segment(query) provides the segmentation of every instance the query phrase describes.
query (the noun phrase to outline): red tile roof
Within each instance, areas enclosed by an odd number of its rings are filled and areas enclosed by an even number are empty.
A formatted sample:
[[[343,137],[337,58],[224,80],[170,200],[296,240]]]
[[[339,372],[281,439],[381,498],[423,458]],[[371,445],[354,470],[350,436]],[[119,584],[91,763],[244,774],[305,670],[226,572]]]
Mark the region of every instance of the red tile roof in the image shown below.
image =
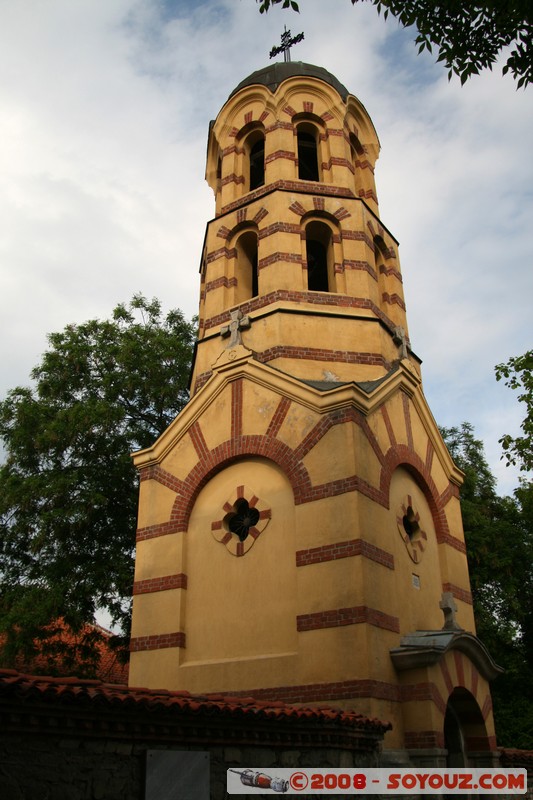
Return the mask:
[[[14,665],[19,672],[26,673],[39,673],[52,670],[55,675],[70,675],[74,671],[82,671],[85,665],[80,654],[86,638],[90,637],[98,654],[98,662],[95,667],[94,674],[100,680],[115,683],[128,683],[128,664],[121,661],[116,650],[112,648],[110,642],[114,634],[99,625],[87,623],[79,632],[75,632],[60,619],[54,622],[49,628],[54,632],[46,639],[44,647],[39,641],[34,642],[38,653],[32,658],[27,660],[22,657],[17,657]],[[46,651],[46,647],[58,645],[68,650],[69,660],[61,655],[61,650],[53,654]],[[0,648],[5,641],[5,634],[0,634]]]
[[[117,709],[133,705],[142,710],[166,710],[178,714],[182,713],[226,715],[234,718],[275,719],[288,722],[295,721],[325,723],[335,723],[344,728],[382,734],[391,728],[390,723],[368,718],[354,711],[346,711],[328,706],[302,707],[291,706],[282,702],[258,701],[253,698],[234,697],[230,695],[193,695],[186,691],[154,690],[74,677],[58,677],[27,675],[14,670],[0,669],[0,698],[18,699],[25,703],[33,701],[37,702],[69,704],[79,702],[85,706],[88,702],[95,705],[109,704]]]
[[[529,770],[533,769],[533,750],[523,750],[512,748],[500,748],[500,760],[502,765],[507,766],[521,766],[525,767]]]

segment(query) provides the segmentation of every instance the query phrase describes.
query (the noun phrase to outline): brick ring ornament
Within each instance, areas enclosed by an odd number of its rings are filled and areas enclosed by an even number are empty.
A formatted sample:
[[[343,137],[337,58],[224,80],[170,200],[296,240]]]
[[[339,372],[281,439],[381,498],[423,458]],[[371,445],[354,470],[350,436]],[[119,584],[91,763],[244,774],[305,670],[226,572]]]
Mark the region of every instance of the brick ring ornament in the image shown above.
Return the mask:
[[[397,514],[397,525],[399,533],[406,547],[408,553],[411,559],[415,563],[419,563],[421,559],[427,544],[427,535],[420,525],[420,515],[413,506],[413,502],[411,496],[407,495],[398,509]]]
[[[224,504],[222,508],[223,516],[211,524],[211,531],[215,540],[223,544],[232,555],[241,556],[248,552],[270,521],[272,510],[247,487],[242,485],[236,488],[234,494]]]

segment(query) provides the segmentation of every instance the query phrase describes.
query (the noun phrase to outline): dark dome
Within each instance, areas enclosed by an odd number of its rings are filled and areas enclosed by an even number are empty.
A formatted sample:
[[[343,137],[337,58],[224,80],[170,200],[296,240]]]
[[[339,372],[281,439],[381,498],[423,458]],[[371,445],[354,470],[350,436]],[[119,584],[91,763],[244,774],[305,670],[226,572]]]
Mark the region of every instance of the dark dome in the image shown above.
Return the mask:
[[[228,99],[245,87],[260,83],[265,86],[273,93],[284,80],[296,76],[304,76],[317,78],[327,83],[337,90],[344,101],[349,93],[333,74],[321,67],[301,62],[275,62],[254,72],[242,81],[238,85],[231,93]]]

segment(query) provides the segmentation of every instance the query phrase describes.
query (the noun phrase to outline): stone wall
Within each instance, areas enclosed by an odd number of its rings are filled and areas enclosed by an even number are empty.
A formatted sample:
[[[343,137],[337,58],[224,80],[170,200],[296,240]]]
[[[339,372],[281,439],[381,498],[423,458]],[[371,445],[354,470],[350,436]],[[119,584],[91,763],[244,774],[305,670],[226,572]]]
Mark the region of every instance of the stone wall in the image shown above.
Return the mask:
[[[128,740],[83,739],[79,737],[33,736],[22,735],[8,736],[0,736],[0,797],[4,800],[143,800],[145,796],[145,764],[147,752],[154,749],[154,744]],[[180,744],[178,750],[209,752],[210,774],[210,800],[226,800],[226,772],[228,768],[258,767],[270,773],[277,767],[369,767],[377,765],[377,754],[371,757],[335,748],[312,748],[294,749],[241,746],[188,747]],[[173,749],[170,743],[159,747],[166,750]],[[193,800],[192,786],[186,800]],[[167,800],[162,795],[156,800]]]

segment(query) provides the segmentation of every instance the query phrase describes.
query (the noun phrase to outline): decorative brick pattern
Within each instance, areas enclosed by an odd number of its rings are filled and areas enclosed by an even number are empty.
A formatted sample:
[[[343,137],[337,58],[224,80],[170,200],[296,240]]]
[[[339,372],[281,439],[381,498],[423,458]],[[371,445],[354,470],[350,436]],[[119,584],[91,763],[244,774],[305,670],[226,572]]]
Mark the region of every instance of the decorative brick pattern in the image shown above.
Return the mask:
[[[341,206],[334,212],[334,216],[339,220],[345,219],[351,216],[350,212],[349,212],[342,206]]]
[[[178,532],[183,529],[175,522],[171,521],[169,522],[138,528],[136,534],[136,541],[138,542],[147,540],[153,538],[157,538],[161,536],[173,534]]]
[[[371,310],[380,321],[392,332],[395,326],[392,320],[374,303],[369,299],[337,294],[322,292],[278,290],[252,299],[239,305],[244,315],[279,302],[292,302],[303,303],[320,306],[329,306],[337,308],[364,309]],[[228,323],[230,319],[230,314],[229,310],[205,320],[206,330]]]
[[[372,544],[361,539],[355,539],[346,541],[330,544],[308,549],[300,550],[296,552],[296,563],[297,567],[301,567],[318,563],[356,556],[362,556],[381,564],[392,570],[394,569],[394,559],[393,555]]]
[[[448,695],[452,693],[454,687],[452,679],[445,659],[443,657],[439,662],[439,667],[445,683]]]
[[[400,694],[402,702],[414,701],[412,702],[430,701],[434,703],[444,716],[446,709],[446,702],[433,682],[421,682],[416,684],[405,685],[401,687]]]
[[[407,436],[408,446],[410,450],[414,450],[412,427],[410,413],[410,406],[409,399],[406,393],[402,391],[402,399],[404,414],[405,423]]]
[[[305,113],[313,113],[314,104],[310,101],[304,101],[303,104],[303,108]]]
[[[342,187],[329,184],[321,184],[316,182],[295,180],[291,181],[285,180],[279,180],[261,187],[233,201],[221,209],[221,214],[225,214],[245,204],[249,204],[259,198],[274,191],[284,191],[292,193],[308,194],[315,195],[320,194],[328,197],[357,199],[354,193],[349,189]],[[244,183],[244,176],[237,176],[233,174],[224,179],[222,183]]]
[[[296,155],[293,151],[283,150],[278,150],[269,154],[265,159],[265,165],[281,159],[291,161],[296,163],[297,159]]]
[[[396,439],[395,434],[386,405],[382,405],[380,410],[383,418],[389,439],[391,446],[394,447],[396,446]]]
[[[289,207],[290,210],[294,213],[301,217],[302,216],[306,213],[306,209],[304,208],[302,204],[297,201],[294,201]]]
[[[318,348],[289,346],[278,345],[262,351],[257,351],[256,355],[257,359],[263,363],[267,363],[277,358],[288,358],[302,360],[312,360],[354,364],[362,364],[382,367],[388,370],[391,366],[390,362],[386,361],[382,355],[378,353],[371,353],[329,350],[324,348]]]
[[[403,279],[401,273],[396,269],[391,267],[387,267],[381,263],[379,270],[380,274],[382,274],[388,277],[393,277],[397,279],[401,283],[403,283]]]
[[[347,608],[335,609],[299,615],[297,617],[297,630],[301,632],[357,624],[367,624],[397,633],[400,631],[398,618],[365,606],[356,606]]]
[[[267,216],[269,212],[263,207],[261,207],[258,212],[254,215],[253,220],[257,225]]]
[[[266,434],[267,437],[275,438],[277,435],[284,421],[292,402],[286,397],[282,397],[270,422]]]
[[[205,293],[215,290],[221,287],[230,288],[237,285],[237,280],[235,277],[229,278],[223,276],[207,283],[205,289]],[[228,257],[232,257],[236,251],[227,251]]]
[[[442,585],[443,592],[451,592],[454,597],[472,606],[473,601],[471,592],[460,587],[454,584],[445,581]]]
[[[261,240],[279,232],[297,234],[300,238],[301,231],[300,226],[296,224],[277,222],[263,228],[259,233],[259,239]]]
[[[295,116],[297,112],[289,105],[287,105],[282,109],[283,113],[284,113],[291,117]]]
[[[471,663],[471,674],[472,678],[471,683],[471,692],[474,697],[477,697],[477,694],[479,682],[479,673],[473,663]]]
[[[130,638],[130,651],[135,652],[162,649],[166,649],[176,647],[181,648],[185,648],[186,637],[184,632],[174,632],[172,633],[134,637]]]
[[[430,439],[428,439],[426,449],[426,455],[425,464],[426,468],[429,473],[431,472],[434,454],[434,448],[432,443]]]
[[[442,731],[420,731],[416,732],[410,731],[406,731],[404,735],[404,741],[406,749],[421,749],[444,748],[445,744],[444,739],[444,735]]]
[[[453,654],[457,677],[457,682],[459,686],[466,687],[464,669],[464,658],[462,654],[458,650],[454,650]]]
[[[315,209],[321,211],[325,209],[325,201],[323,197],[313,197],[313,205]]]
[[[241,436],[242,432],[242,415],[243,409],[242,405],[243,401],[243,387],[242,380],[232,382],[232,397],[231,420],[231,435],[233,439]]]
[[[483,704],[483,708],[481,710],[481,715],[485,721],[492,710],[492,700],[490,694],[487,693],[487,695]]]
[[[220,238],[227,239],[231,233],[230,229],[225,226],[221,226],[218,230],[216,235]]]
[[[403,300],[397,293],[390,294],[385,291],[382,295],[382,300],[389,305],[398,305],[402,310],[406,310],[405,304]]]
[[[260,270],[270,265],[281,261],[285,262],[302,264],[302,258],[300,254],[276,252],[268,256],[259,260],[258,265],[258,269]]]
[[[373,201],[377,203],[378,202],[376,193],[372,190],[366,190],[361,189],[358,194],[360,198],[368,199],[372,199]]]
[[[245,184],[245,179],[243,175],[236,175],[234,172],[229,175],[224,177],[221,181],[221,186],[227,185],[231,183],[235,183],[236,185]]]
[[[344,259],[343,263],[345,270],[365,270],[375,281],[379,280],[375,270],[367,261],[359,260],[354,260]]]
[[[251,111],[244,113],[244,123],[245,125],[251,123],[253,118],[253,112]]]
[[[189,429],[189,434],[199,459],[204,459],[209,452],[209,450],[202,432],[199,422],[195,421]]]
[[[241,691],[231,691],[231,696],[252,696],[257,700],[271,700],[291,703],[301,703],[373,697],[372,698],[388,700],[392,702],[399,702],[399,689],[398,685],[369,679],[360,679],[335,682],[273,687],[269,688],[258,688]]]
[[[187,589],[187,575],[183,573],[170,575],[147,579],[134,582],[133,589],[133,595],[137,595],[175,589]]]
[[[237,253],[235,248],[230,248],[224,247],[213,251],[209,253],[206,259],[206,263],[209,264],[221,258],[237,258]]]
[[[343,240],[364,241],[373,251],[374,249],[372,240],[365,232],[361,231],[354,230],[348,229],[342,229],[341,235]]]
[[[243,222],[246,220],[248,211],[248,207],[246,206],[237,210],[237,220],[238,224]]]
[[[154,480],[175,492],[180,492],[183,487],[182,481],[164,469],[159,465],[152,465],[140,470],[139,476],[141,482],[145,480]]]

